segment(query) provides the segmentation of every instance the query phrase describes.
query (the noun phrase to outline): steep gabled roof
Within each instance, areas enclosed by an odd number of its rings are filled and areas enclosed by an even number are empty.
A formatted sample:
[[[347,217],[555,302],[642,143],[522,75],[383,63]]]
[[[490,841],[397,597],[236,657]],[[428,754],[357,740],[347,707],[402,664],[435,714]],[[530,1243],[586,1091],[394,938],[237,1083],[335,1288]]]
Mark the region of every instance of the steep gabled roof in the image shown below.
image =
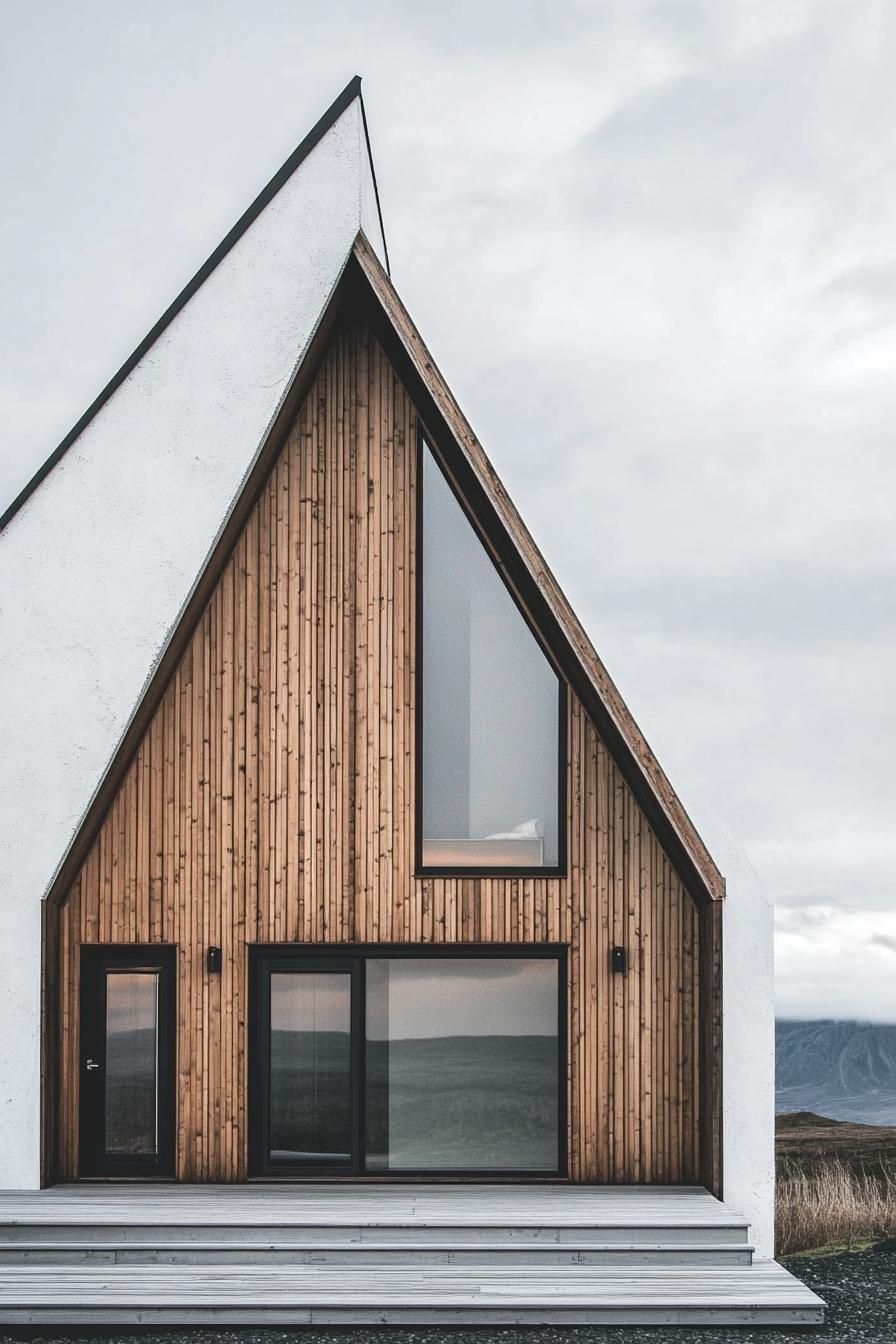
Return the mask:
[[[314,377],[335,325],[343,313],[363,312],[412,396],[428,435],[469,506],[482,538],[549,646],[559,668],[576,690],[683,881],[698,901],[723,897],[724,881],[695,828],[457,404],[366,237],[359,232],[343,275],[253,468],[193,592],[190,603],[167,646],[103,784],[54,884],[53,894],[62,895],[77,872],[161,696],[278,455],[301,402]]]
[[[388,253],[359,75],[355,76],[294,150],[109,381],[75,424],[0,516],[0,533],[4,529],[79,436],[214,270],[326,134],[357,98],[360,107],[380,239],[387,273],[389,269]]]
[[[391,284],[364,112],[358,79],[352,81],[228,234],[3,517],[0,538],[0,698],[8,722],[0,768],[0,885],[25,900],[65,889],[78,865],[289,428],[341,310],[360,303],[414,399],[429,436],[467,503],[484,540],[594,721],[680,875],[697,899],[720,899],[725,882],[473,433]]]
[[[129,725],[202,573],[313,342],[361,228],[386,256],[359,81],[353,80],[250,207],[57,449],[4,519],[0,540],[0,704],[4,718],[0,756],[0,910],[35,908],[83,820],[88,804],[117,759]]]

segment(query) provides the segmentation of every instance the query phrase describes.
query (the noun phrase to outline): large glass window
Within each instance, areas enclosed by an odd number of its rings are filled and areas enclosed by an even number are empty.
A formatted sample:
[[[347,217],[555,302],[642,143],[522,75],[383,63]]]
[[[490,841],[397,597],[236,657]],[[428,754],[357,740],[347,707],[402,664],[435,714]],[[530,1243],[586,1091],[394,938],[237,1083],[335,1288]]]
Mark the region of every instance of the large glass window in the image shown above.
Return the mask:
[[[295,952],[285,948],[253,949],[250,968],[253,1003],[250,1036],[250,1162],[252,1175],[379,1173],[383,1174],[528,1173],[555,1174],[565,1167],[563,1106],[565,1017],[563,956],[559,949],[472,952],[384,947]]]
[[[105,1148],[108,1155],[125,1156],[155,1156],[158,1151],[158,1030],[159,974],[156,970],[143,971],[109,970],[106,976]]]
[[[366,972],[366,1011],[367,1169],[373,1171],[555,1171],[558,1166],[558,963],[554,959],[429,957],[367,960]]]
[[[422,818],[421,856],[424,867],[553,868],[559,864],[559,783],[560,685],[557,677],[427,446],[422,451],[423,520],[422,527]]]

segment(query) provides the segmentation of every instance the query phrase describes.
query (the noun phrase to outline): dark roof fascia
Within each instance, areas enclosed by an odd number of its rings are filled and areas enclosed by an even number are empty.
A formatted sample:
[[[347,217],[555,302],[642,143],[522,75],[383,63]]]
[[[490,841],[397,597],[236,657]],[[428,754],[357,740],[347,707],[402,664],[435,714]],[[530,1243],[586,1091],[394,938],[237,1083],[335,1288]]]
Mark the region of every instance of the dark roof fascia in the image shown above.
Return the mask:
[[[382,240],[386,273],[391,277],[391,270],[377,179],[364,100],[360,90],[360,77],[357,77],[363,127],[374,192],[380,235]]]
[[[365,138],[373,182],[380,228],[388,268],[385,234],[361,88],[361,77],[355,75],[291,154],[94,400],[61,442],[45,461],[0,517],[0,533],[5,528],[80,435],[215,269],[286,183],[296,170],[356,98],[360,99]]]

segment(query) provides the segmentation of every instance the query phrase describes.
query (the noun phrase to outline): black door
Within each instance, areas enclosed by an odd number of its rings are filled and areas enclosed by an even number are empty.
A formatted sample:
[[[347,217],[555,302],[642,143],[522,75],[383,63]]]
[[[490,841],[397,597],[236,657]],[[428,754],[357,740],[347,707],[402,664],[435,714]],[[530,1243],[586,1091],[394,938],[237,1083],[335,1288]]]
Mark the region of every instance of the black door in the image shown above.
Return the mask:
[[[131,946],[83,946],[81,950],[80,1078],[80,1173],[82,1177],[140,1176],[163,1179],[174,1177],[175,947]]]

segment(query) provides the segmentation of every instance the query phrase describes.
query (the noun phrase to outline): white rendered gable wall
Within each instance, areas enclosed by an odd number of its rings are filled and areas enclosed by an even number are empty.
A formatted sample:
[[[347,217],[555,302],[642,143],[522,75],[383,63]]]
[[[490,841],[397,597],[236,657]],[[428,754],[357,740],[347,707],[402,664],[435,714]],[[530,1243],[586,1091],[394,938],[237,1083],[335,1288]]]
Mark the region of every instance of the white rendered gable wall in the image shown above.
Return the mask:
[[[774,1255],[774,1085],[775,1081],[773,907],[770,897],[715,806],[702,797],[696,783],[684,791],[691,817],[726,877],[726,895],[722,909],[722,1091],[723,1095],[722,1172],[724,1202],[749,1220],[755,1260],[771,1260]]]
[[[39,1186],[41,902],[121,739],[253,462],[344,267],[359,227],[379,252],[384,251],[359,100],[354,99],[123,382],[0,536],[0,700],[4,722],[0,760],[0,1189]]]

